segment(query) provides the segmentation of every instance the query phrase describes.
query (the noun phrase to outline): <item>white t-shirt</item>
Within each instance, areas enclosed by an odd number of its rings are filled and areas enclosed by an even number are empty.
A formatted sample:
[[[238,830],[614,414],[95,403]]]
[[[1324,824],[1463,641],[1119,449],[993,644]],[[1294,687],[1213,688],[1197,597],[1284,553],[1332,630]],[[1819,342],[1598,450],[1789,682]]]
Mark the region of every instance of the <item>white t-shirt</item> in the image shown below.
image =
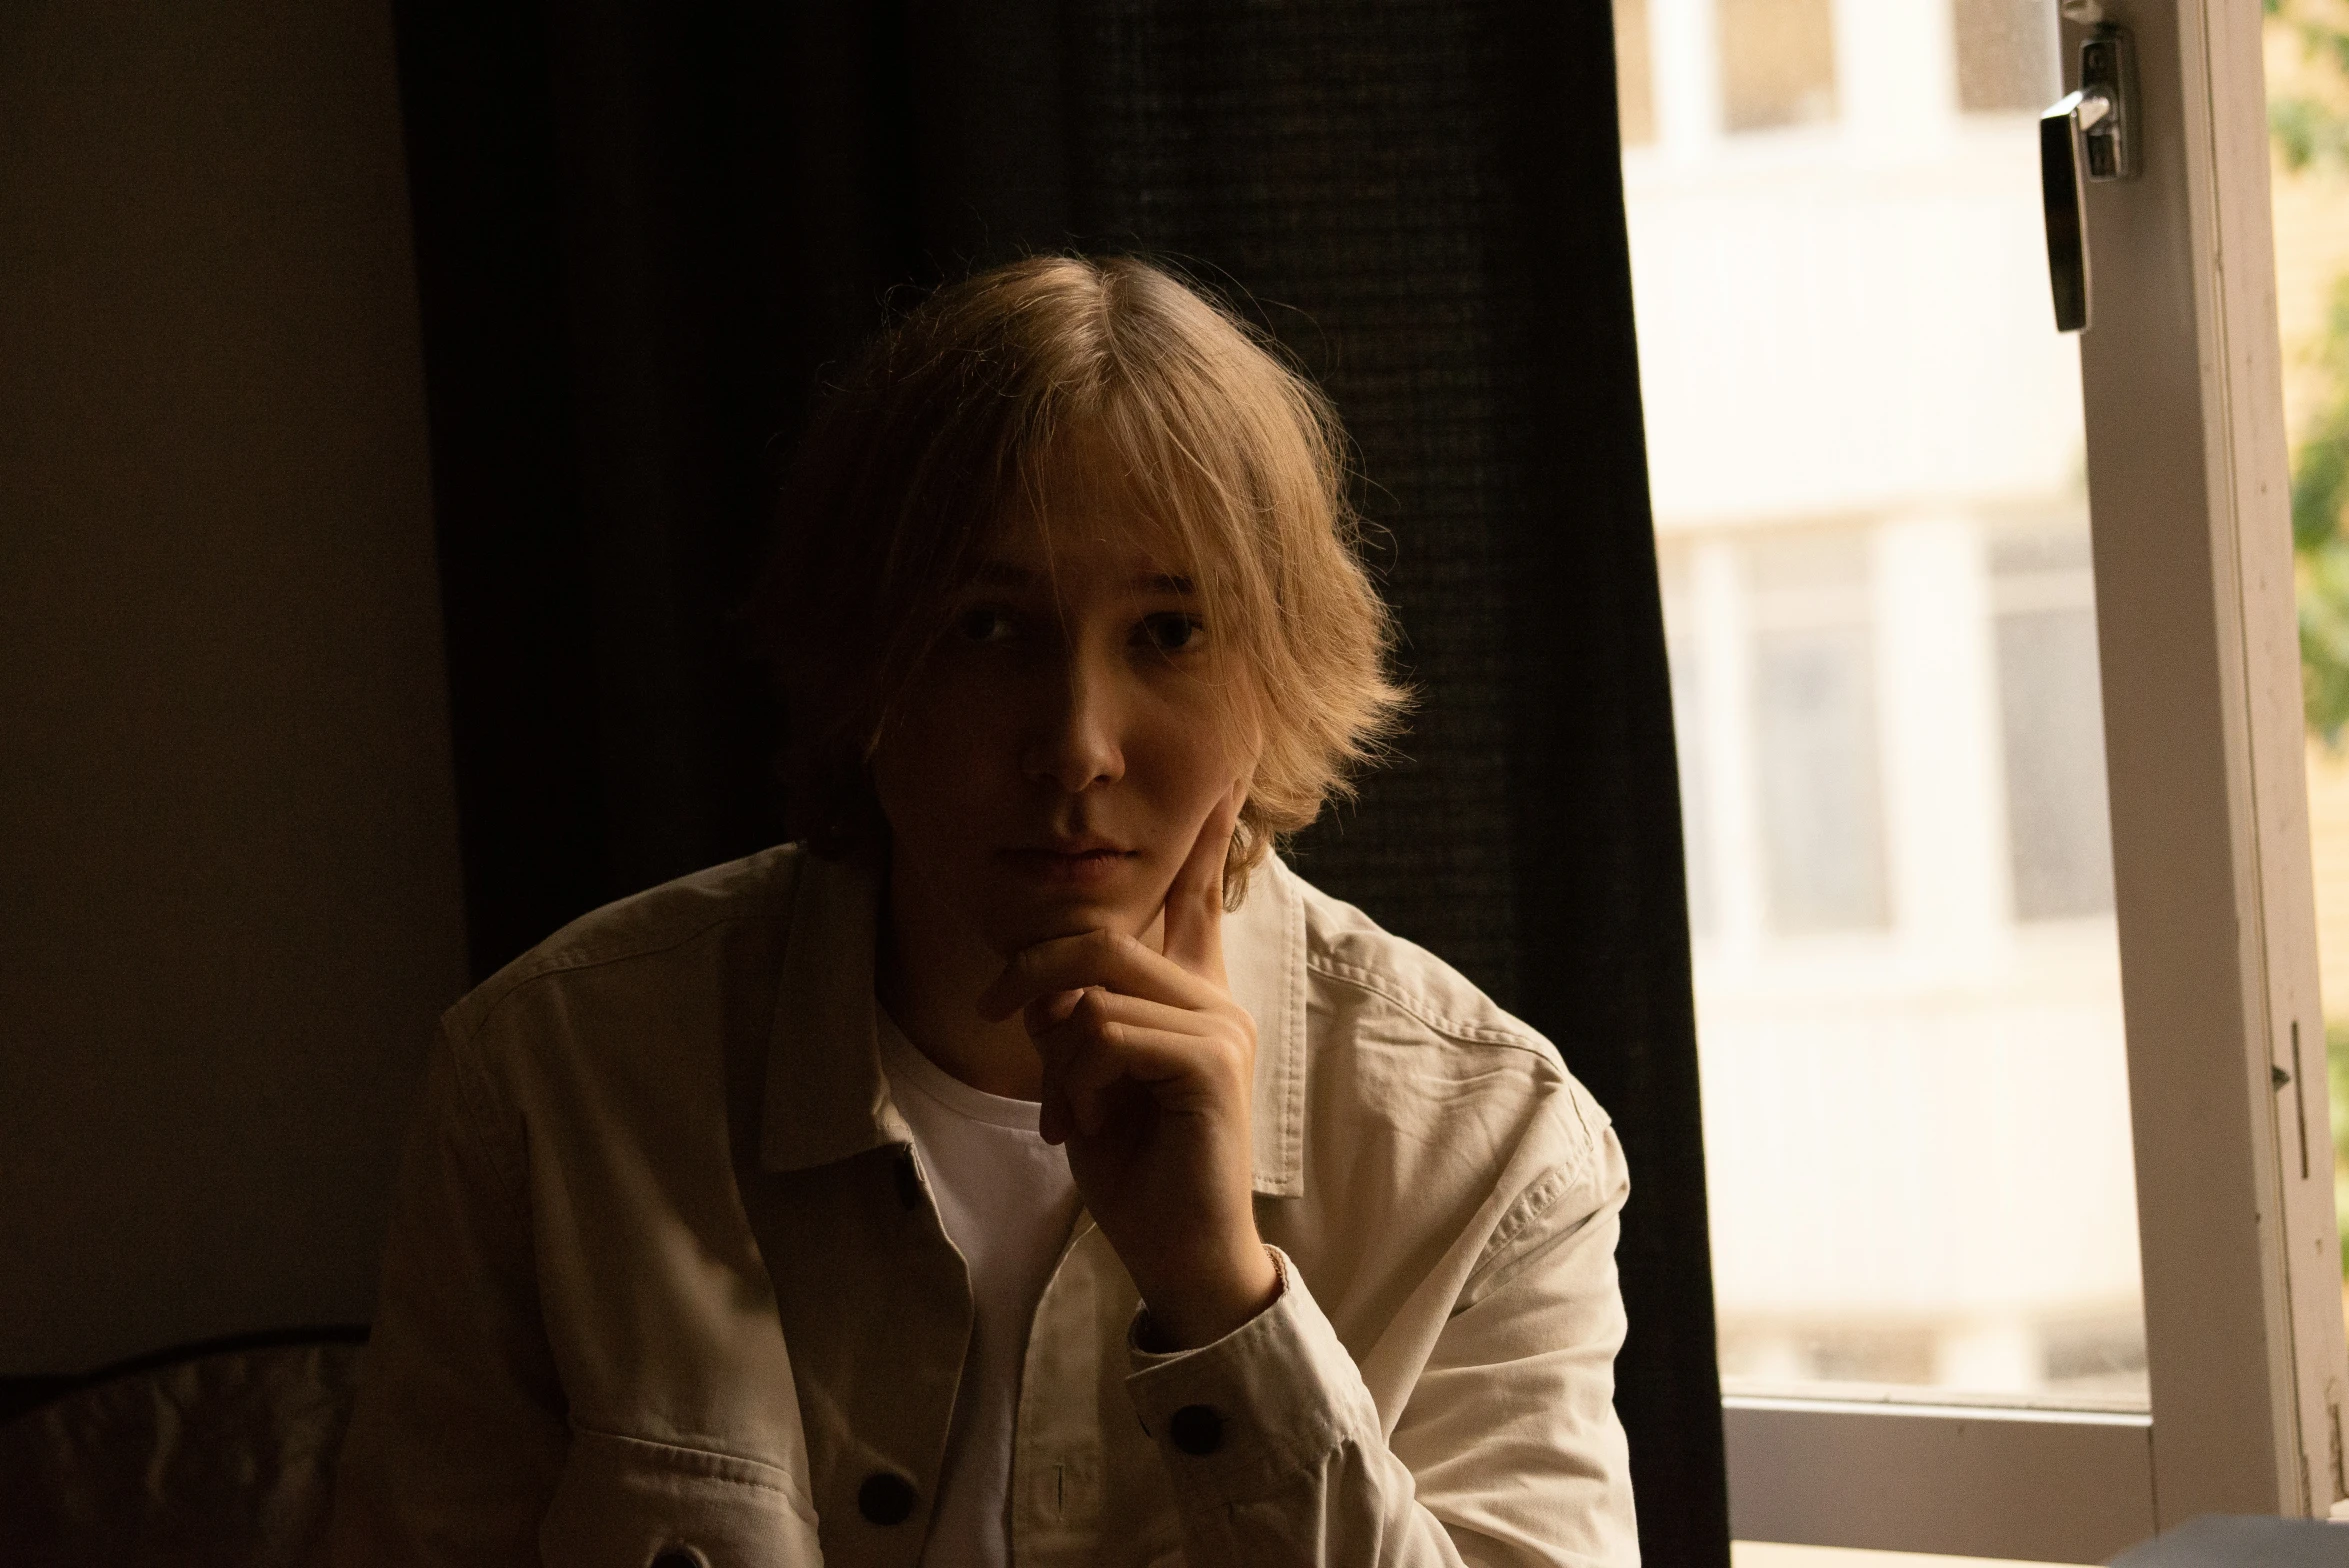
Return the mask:
[[[946,1233],[965,1259],[975,1307],[975,1327],[954,1410],[931,1533],[920,1560],[922,1568],[1005,1568],[1009,1561],[1008,1497],[1017,1397],[1031,1320],[1073,1223],[1078,1197],[1063,1151],[1041,1140],[1038,1103],[992,1095],[962,1083],[920,1053],[881,1009],[876,1009],[882,1059],[895,1103],[909,1125]]]

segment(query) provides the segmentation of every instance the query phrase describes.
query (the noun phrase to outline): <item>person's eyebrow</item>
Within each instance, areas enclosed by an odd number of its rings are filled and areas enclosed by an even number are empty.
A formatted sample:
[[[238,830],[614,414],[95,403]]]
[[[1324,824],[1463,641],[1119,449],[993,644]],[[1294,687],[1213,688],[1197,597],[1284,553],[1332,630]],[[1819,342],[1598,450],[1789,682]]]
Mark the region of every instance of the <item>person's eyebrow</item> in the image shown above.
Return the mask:
[[[1134,580],[1135,587],[1152,594],[1182,597],[1193,596],[1197,590],[1191,577],[1182,574],[1147,571],[1138,575]]]

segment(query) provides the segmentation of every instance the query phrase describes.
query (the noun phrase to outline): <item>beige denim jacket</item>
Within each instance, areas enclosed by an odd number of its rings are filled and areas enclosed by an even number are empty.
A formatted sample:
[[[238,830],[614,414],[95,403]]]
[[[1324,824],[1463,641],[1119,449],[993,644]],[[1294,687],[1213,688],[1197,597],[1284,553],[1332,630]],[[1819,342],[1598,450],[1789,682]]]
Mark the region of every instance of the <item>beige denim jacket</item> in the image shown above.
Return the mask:
[[[868,875],[786,846],[667,885],[585,917],[501,972],[446,1014],[399,1182],[378,1317],[340,1470],[331,1539],[338,1563],[554,1564],[584,1568],[914,1567],[921,1552],[973,1316],[962,1260],[945,1235],[878,1062],[873,1015],[874,887]],[[1612,1407],[1612,1361],[1625,1331],[1613,1255],[1628,1178],[1606,1118],[1551,1048],[1444,965],[1269,862],[1224,930],[1231,987],[1260,1029],[1253,1107],[1256,1217],[1287,1278],[1277,1303],[1220,1342],[1172,1357],[1136,1349],[1137,1290],[1102,1233],[1081,1213],[1035,1312],[1019,1397],[1009,1530],[1017,1565],[1634,1565],[1637,1552],[1624,1437]]]

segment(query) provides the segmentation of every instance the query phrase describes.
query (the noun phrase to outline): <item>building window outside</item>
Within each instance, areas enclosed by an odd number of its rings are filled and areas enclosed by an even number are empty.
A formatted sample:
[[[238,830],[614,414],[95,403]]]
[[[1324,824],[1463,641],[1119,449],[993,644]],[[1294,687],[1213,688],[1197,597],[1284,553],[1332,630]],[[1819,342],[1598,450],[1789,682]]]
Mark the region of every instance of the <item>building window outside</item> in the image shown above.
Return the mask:
[[[1659,552],[1659,571],[1667,630],[1666,642],[1674,722],[1686,886],[1691,934],[1699,939],[1714,936],[1720,925],[1711,811],[1713,806],[1706,732],[1709,718],[1699,651],[1694,636],[1688,551],[1670,548]]]
[[[1675,156],[1627,159],[1626,196],[1684,798],[1723,1374],[1739,1394],[1982,1399],[2105,1411],[2147,1409],[2130,1118],[2075,347],[2048,327],[2034,116],[2061,92],[2055,0],[1946,0],[1947,9],[1775,0],[1618,0],[1640,87],[1623,90],[1627,147],[1670,133]],[[2331,0],[2282,0],[2267,37],[2287,413],[2303,458],[2344,441],[2349,274],[2338,38],[2349,34]],[[2349,748],[2309,747],[2310,804],[2337,1132],[2349,1119]],[[1950,75],[1932,92],[1863,92],[1936,56]],[[1724,139],[1837,119],[1838,135]]]
[[[1774,932],[1790,935],[1885,928],[1889,919],[1866,536],[1841,532],[1758,541],[1746,552],[1754,628],[1753,688],[1769,921]]]
[[[1743,132],[1817,124],[1833,120],[1837,111],[1834,41],[1830,0],[1719,0],[1717,15],[1725,126],[1730,132]]]
[[[2084,524],[2002,533],[1991,544],[1996,657],[2014,916],[2026,921],[2102,915],[2113,908],[2112,862],[2089,542]]]
[[[2039,111],[2059,95],[2057,20],[2050,0],[1954,0],[1953,11],[1959,106],[1968,113]]]
[[[1620,136],[1625,146],[1648,145],[1657,139],[1654,84],[1647,0],[1613,0],[1614,37]]]
[[[1855,9],[1849,37],[1830,31],[1828,9],[1688,0],[1691,16],[1649,0],[1660,119],[1690,90],[1716,89],[1670,157],[1626,159],[1627,221],[1681,767],[1722,1375],[1738,1394],[2002,1399],[2144,1409],[2146,1396],[2125,1046],[2110,871],[2100,784],[2094,660],[2076,351],[2048,323],[2035,123],[2018,112],[1961,118],[1955,80],[1890,120],[1832,66],[1898,72],[1917,61],[1889,49],[1953,21],[1945,0],[1901,23]],[[1767,139],[1708,133],[1773,117],[1727,103],[1762,63],[1739,33],[1788,11],[1809,15],[1812,103],[1838,115],[1840,133]],[[1868,164],[1898,177],[1854,179],[1853,153],[1864,130]],[[2031,846],[2070,832],[2089,840],[2053,857]]]

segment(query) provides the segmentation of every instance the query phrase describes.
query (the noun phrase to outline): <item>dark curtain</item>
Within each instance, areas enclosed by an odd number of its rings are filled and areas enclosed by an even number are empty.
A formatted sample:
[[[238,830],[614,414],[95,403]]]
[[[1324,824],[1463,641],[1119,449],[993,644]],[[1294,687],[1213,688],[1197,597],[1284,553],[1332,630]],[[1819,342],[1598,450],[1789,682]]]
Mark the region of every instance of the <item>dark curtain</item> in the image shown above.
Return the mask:
[[[762,546],[765,496],[823,372],[880,319],[889,295],[1035,248],[1138,249],[1178,261],[1278,333],[1330,389],[1359,445],[1383,580],[1406,628],[1405,668],[1423,699],[1404,757],[1297,847],[1308,876],[1444,956],[1553,1040],[1615,1118],[1635,1175],[1620,1257],[1632,1331],[1618,1369],[1649,1562],[1725,1565],[1726,1514],[1670,703],[1646,488],[1606,6],[1537,0],[897,0],[812,0],[795,5],[396,0],[426,336],[438,516],[474,964],[484,974],[587,907],[779,838],[780,806],[767,764],[776,719],[727,622]]]

